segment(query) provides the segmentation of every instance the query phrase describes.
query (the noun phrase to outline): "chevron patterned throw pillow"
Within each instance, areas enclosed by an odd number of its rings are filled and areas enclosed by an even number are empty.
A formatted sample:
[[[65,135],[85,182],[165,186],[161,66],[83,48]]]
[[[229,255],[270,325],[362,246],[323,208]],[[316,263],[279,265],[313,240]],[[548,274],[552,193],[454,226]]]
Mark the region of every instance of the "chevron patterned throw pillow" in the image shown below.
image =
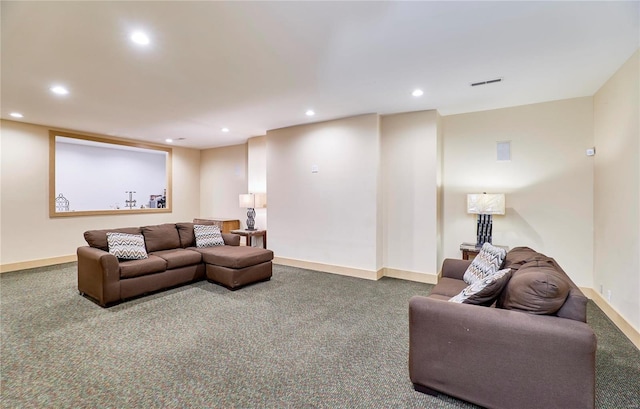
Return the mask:
[[[448,300],[450,302],[462,303],[489,306],[496,300],[500,293],[506,285],[511,275],[511,270],[507,268],[488,275],[483,279],[477,281],[465,288],[460,293]]]
[[[124,259],[135,260],[148,258],[143,235],[139,234],[131,234],[111,232],[106,232],[109,252],[119,259]]]
[[[220,231],[219,226],[215,225],[194,225],[194,232],[196,243],[196,247],[200,248],[217,246],[224,245],[224,241]]]
[[[479,253],[472,262],[464,273],[463,280],[468,284],[472,284],[485,278],[486,276],[499,270],[506,255],[506,250],[502,248],[493,246],[489,243],[485,243]]]

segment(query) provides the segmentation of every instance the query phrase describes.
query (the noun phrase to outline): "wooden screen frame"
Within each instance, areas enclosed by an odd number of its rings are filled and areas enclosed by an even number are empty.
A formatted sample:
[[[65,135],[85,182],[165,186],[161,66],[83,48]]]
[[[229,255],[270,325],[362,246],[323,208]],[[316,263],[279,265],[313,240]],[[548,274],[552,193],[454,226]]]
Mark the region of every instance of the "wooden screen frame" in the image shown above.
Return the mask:
[[[149,144],[112,139],[94,136],[76,134],[62,131],[50,130],[49,133],[49,218],[64,217],[91,216],[114,215],[137,214],[172,213],[172,150],[171,148]],[[106,209],[96,210],[89,210],[62,212],[56,212],[56,183],[56,136],[78,139],[108,144],[126,146],[166,152],[166,177],[167,183],[166,204],[166,208],[123,209],[111,210]]]

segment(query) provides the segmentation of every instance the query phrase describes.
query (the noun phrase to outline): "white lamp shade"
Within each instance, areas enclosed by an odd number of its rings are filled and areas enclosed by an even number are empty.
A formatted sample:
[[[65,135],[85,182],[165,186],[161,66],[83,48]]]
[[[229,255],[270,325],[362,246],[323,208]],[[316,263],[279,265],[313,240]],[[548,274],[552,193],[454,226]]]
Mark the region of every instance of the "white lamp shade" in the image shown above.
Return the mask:
[[[242,208],[254,208],[255,206],[255,196],[252,194],[240,194],[239,197],[239,207]]]
[[[467,194],[467,212],[471,214],[494,214],[505,215],[505,194],[490,194],[482,193],[480,194]]]
[[[256,193],[254,194],[255,202],[255,208],[266,208],[267,206],[267,198],[266,193]]]

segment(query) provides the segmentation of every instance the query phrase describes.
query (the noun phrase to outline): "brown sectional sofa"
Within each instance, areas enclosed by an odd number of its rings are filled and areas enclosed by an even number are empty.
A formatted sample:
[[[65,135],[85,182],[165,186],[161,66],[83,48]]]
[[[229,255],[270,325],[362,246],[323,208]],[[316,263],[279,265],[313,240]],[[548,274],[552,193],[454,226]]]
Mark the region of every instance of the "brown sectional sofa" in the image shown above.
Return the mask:
[[[269,280],[272,274],[273,251],[251,247],[239,246],[241,236],[222,233],[225,245],[205,248],[196,248],[193,223],[169,223],[160,225],[88,231],[83,234],[88,245],[77,248],[78,268],[78,289],[81,294],[89,297],[104,307],[144,294],[207,278],[230,289],[236,289],[248,284]],[[120,260],[108,252],[107,232],[114,232],[143,235],[148,258],[139,260]]]
[[[519,409],[536,408],[595,408],[595,370],[596,336],[585,320],[587,299],[554,260],[525,247],[518,247],[507,253],[503,268],[511,268],[512,275],[492,307],[447,302],[468,285],[461,279],[471,261],[448,259],[443,262],[441,278],[428,297],[416,296],[410,300],[409,311],[409,366],[410,378],[418,392],[433,394],[442,393],[489,408]]]

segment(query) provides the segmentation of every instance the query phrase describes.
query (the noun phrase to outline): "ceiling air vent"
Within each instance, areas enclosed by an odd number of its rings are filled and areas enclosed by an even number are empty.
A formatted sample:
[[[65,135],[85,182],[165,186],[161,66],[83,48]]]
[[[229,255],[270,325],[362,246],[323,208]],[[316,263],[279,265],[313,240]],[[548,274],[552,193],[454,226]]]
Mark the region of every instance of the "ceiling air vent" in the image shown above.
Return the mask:
[[[478,86],[485,85],[502,82],[503,80],[503,78],[499,78],[495,79],[483,81],[482,81],[469,84],[473,87]]]

